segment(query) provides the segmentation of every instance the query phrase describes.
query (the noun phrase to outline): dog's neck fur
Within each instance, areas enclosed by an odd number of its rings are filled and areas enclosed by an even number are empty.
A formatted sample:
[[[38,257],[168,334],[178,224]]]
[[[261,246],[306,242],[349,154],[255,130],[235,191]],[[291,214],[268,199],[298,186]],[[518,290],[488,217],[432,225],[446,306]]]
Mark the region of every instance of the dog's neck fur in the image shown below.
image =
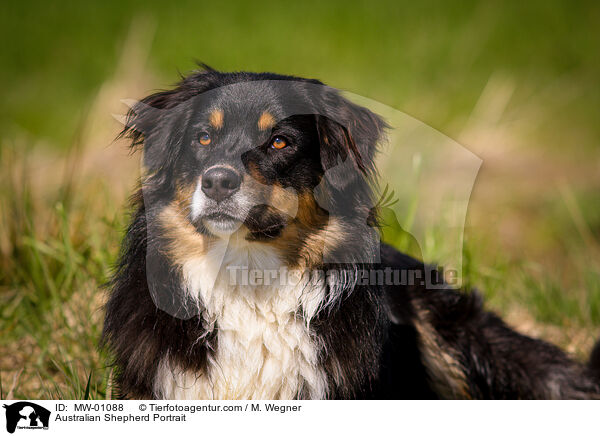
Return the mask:
[[[204,374],[172,366],[167,357],[160,362],[154,390],[156,398],[189,399],[268,399],[325,398],[328,391],[327,381],[320,360],[323,345],[309,328],[311,319],[316,315],[326,297],[326,283],[303,271],[295,271],[295,276],[285,270],[278,254],[273,248],[257,243],[249,243],[241,238],[233,237],[229,240],[216,240],[205,255],[190,259],[180,266],[187,289],[200,305],[205,330],[217,332],[216,350],[209,350],[208,365]],[[245,284],[236,273],[244,269],[270,272],[269,283]]]

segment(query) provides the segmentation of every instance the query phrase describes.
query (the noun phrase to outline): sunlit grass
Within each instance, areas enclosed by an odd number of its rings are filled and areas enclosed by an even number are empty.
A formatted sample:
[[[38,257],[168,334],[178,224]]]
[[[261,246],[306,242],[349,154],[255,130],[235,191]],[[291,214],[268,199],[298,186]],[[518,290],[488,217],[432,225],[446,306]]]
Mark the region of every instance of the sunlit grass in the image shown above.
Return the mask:
[[[0,199],[3,213],[0,221],[2,237],[2,267],[0,277],[0,344],[1,349],[0,364],[5,394],[14,397],[53,398],[84,398],[88,383],[81,381],[89,379],[88,397],[106,397],[109,370],[106,356],[97,349],[101,328],[102,286],[106,281],[117,250],[122,223],[114,207],[102,203],[106,200],[96,196],[86,197],[92,190],[76,193],[66,185],[43,191],[44,197],[34,200],[31,183],[31,168],[25,155],[20,152],[4,148],[3,152],[3,190]]]

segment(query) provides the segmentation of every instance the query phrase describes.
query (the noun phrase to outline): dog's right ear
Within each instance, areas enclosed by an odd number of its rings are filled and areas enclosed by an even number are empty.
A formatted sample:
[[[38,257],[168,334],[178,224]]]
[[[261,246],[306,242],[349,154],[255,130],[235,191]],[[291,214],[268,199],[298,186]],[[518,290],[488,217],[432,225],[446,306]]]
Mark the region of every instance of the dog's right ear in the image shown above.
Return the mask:
[[[140,101],[124,100],[123,103],[127,104],[130,108],[123,120],[125,126],[118,137],[125,137],[131,139],[130,148],[135,151],[143,147],[143,164],[150,173],[155,173],[164,168],[166,163],[172,160],[176,155],[178,147],[176,147],[177,140],[175,127],[176,119],[174,112],[178,112],[177,103],[181,101],[178,88],[149,95]]]
[[[185,78],[172,90],[161,91],[150,95],[140,101],[130,100],[122,100],[130,109],[125,117],[117,117],[125,126],[117,138],[125,137],[131,139],[131,150],[136,150],[143,147],[144,157],[144,165],[151,174],[162,171],[172,163],[177,156],[184,138],[191,100],[203,93],[214,86],[215,78],[219,73],[211,69],[205,71],[201,71]]]

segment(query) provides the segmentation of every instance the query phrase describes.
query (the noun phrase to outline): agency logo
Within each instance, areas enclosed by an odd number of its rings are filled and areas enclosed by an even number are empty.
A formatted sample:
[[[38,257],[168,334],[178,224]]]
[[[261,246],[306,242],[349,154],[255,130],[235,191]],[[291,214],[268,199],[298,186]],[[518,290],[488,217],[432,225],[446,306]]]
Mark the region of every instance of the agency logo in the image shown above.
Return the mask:
[[[6,429],[10,434],[14,433],[16,429],[25,429],[29,430],[36,429],[42,429],[47,430],[49,426],[49,421],[51,412],[43,407],[31,402],[21,401],[8,405],[4,405],[6,417]]]

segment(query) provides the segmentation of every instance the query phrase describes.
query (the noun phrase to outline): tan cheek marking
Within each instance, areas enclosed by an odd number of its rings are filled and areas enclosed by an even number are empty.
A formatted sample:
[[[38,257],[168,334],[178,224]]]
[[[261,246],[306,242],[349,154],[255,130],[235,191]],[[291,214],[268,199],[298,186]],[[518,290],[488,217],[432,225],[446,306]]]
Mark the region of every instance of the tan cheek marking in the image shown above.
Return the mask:
[[[159,217],[162,229],[162,235],[167,241],[166,247],[169,256],[175,264],[182,265],[190,258],[204,255],[208,247],[209,238],[199,233],[187,218],[187,211],[189,207],[189,202],[195,188],[193,184],[188,186],[179,184],[176,187],[175,199],[166,207],[162,211]]]
[[[323,260],[323,256],[327,255],[339,245],[348,234],[336,218],[327,215],[320,211],[312,195],[308,194],[300,194],[298,198],[297,215],[284,229],[280,237],[268,242],[261,242],[275,247],[279,249],[285,262],[292,267],[310,268],[320,264]],[[279,192],[276,196],[282,195]]]
[[[216,109],[218,110],[213,110],[210,114],[209,118],[209,122],[214,129],[219,129],[223,127],[224,121],[224,113],[222,110]]]
[[[294,190],[287,190],[277,183],[270,186],[270,198],[269,205],[291,217],[295,217],[298,212],[298,196]]]
[[[175,188],[175,204],[179,206],[183,209],[189,206],[189,202],[194,192],[196,187],[196,183],[187,184],[180,183],[182,182],[177,180]],[[196,182],[200,184],[200,179]]]
[[[267,184],[266,180],[255,163],[251,161],[248,165],[248,173],[244,175],[244,181],[243,183],[247,190],[253,194],[255,201],[260,201],[292,217],[296,216],[298,212],[298,194],[292,189],[285,189],[279,183]]]
[[[253,183],[257,182],[262,185],[266,184],[267,180],[265,178],[261,173],[258,167],[254,162],[250,162],[248,165],[248,172],[250,175],[250,177],[244,177],[244,183]]]
[[[167,249],[171,259],[176,264],[183,265],[188,259],[204,255],[208,247],[208,242],[207,238],[196,231],[192,224],[188,221],[178,205],[172,204],[164,209],[160,215],[160,220],[163,230],[163,236],[168,240]]]
[[[273,127],[275,126],[275,120],[273,116],[268,112],[264,111],[261,115],[258,121],[258,126],[259,130],[263,131]]]
[[[304,242],[303,253],[302,257],[308,261],[308,267],[312,263],[321,262],[335,250],[344,240],[348,233],[336,218],[330,217],[328,222],[319,228],[307,235]]]
[[[319,208],[312,194],[306,193],[301,193],[298,197],[298,210],[296,218],[306,228],[315,230],[323,228],[329,222],[329,217],[323,212]]]

